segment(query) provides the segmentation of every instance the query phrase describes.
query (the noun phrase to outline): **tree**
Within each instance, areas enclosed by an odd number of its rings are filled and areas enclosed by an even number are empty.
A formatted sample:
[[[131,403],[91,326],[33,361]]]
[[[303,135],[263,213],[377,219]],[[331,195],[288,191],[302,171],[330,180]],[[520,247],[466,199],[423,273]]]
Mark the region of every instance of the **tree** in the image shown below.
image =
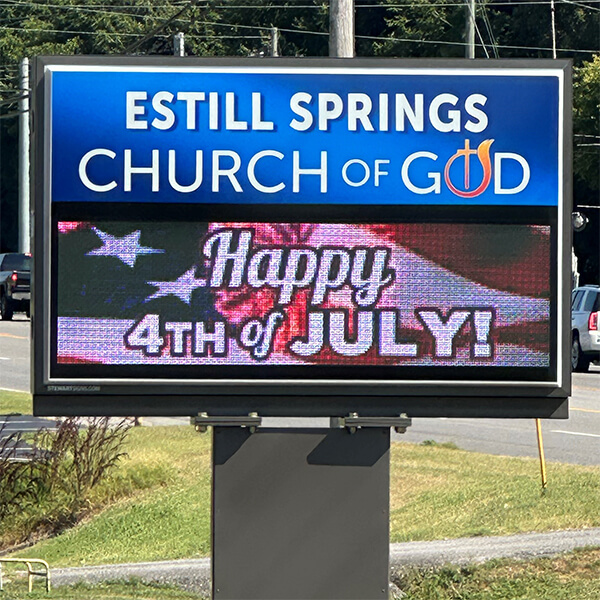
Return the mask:
[[[581,284],[589,283],[600,284],[600,199],[599,195],[600,179],[600,55],[595,55],[591,61],[583,63],[581,67],[574,69],[573,97],[574,103],[573,121],[574,139],[574,203],[577,210],[583,212],[590,221],[583,231],[574,234],[574,247],[579,260],[579,269],[581,276]],[[581,206],[595,206],[595,208],[578,208]]]
[[[196,54],[220,54],[221,50],[219,37],[210,24],[216,20],[216,14],[211,13],[210,2],[200,8],[197,0],[182,4],[173,0],[162,0],[158,6],[147,0],[88,0],[84,5],[78,0],[47,0],[31,1],[16,0],[2,3],[0,38],[0,216],[0,251],[15,250],[17,246],[17,213],[18,131],[19,63],[24,56],[51,55],[150,53],[172,54],[172,35],[183,26],[199,37],[191,44]],[[132,50],[138,41],[138,47]]]
[[[18,93],[18,64],[23,56],[52,54],[173,54],[173,34],[184,31],[187,54],[199,56],[258,56],[270,54],[270,27],[279,28],[280,54],[284,56],[328,56],[329,13],[327,0],[164,0],[158,4],[145,0],[69,0],[0,0],[2,11],[0,35],[0,210],[3,214],[0,236],[0,249],[15,248],[12,222],[16,219],[17,119],[7,115],[16,115]],[[465,5],[455,0],[361,0],[356,9],[356,48],[358,56],[461,57],[465,55]],[[600,50],[600,12],[597,0],[555,1],[556,39],[559,57],[572,57],[578,67],[575,72],[575,166],[577,195],[598,189],[597,171],[598,159],[597,135],[598,61],[590,52]],[[512,0],[476,0],[477,57],[552,57],[551,10],[549,0],[533,0],[523,3]]]
[[[600,186],[600,175],[599,171],[600,159],[600,54],[593,57],[591,61],[583,63],[581,67],[575,68],[573,82],[573,100],[574,104],[573,119],[574,145],[574,175],[591,190],[598,190]]]
[[[384,56],[421,57],[465,57],[463,37],[465,25],[465,8],[452,0],[424,0],[407,3],[397,3],[392,0],[388,0],[389,6],[385,20],[386,28],[382,33],[388,40],[375,42],[375,55]]]

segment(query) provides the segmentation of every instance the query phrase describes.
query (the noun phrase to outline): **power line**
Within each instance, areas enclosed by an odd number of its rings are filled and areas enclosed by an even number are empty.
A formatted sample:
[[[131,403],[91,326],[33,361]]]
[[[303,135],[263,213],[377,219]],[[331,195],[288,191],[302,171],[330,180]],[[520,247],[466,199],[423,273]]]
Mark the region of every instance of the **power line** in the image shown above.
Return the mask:
[[[4,26],[3,29],[14,31],[32,32],[41,33],[56,33],[78,35],[111,35],[131,37],[141,37],[146,34],[139,34],[113,31],[88,31],[66,30],[35,28],[13,27]]]
[[[487,48],[485,44],[480,30],[477,24],[476,17],[477,8],[475,4],[471,5],[471,3],[466,0],[468,10],[471,14],[471,20],[481,44],[482,47],[486,56],[486,58],[490,58]]]
[[[163,37],[157,32],[176,21],[178,17],[199,0],[193,0],[183,5],[181,9],[171,17],[147,34],[116,31],[111,32],[103,31],[81,31],[45,28],[32,28],[7,26],[3,28],[12,31],[25,31],[43,33],[53,33],[77,35],[103,35],[120,36],[134,38],[145,38],[135,43],[128,51],[139,47],[145,40],[154,37]],[[531,1],[509,2],[491,2],[484,5],[484,0],[479,0],[483,7],[483,18],[495,57],[498,57],[498,48],[535,51],[552,51],[548,47],[498,45],[493,34],[490,21],[485,8],[490,6],[527,5],[550,5],[547,1],[535,2]],[[455,42],[443,40],[427,40],[419,39],[356,35],[357,39],[396,42],[465,46],[465,42]],[[388,4],[375,3],[369,4],[355,5],[360,8],[385,7],[435,7],[464,6],[464,0],[458,3],[433,3],[423,2]],[[230,27],[237,30],[241,29],[256,30],[268,33],[272,25],[258,26],[212,21],[202,21],[203,24],[218,27]],[[80,5],[63,6],[13,0],[8,2],[4,1],[5,5],[25,7],[44,7],[71,8]],[[286,28],[278,28],[282,32],[294,34],[317,35],[321,36],[328,35],[328,32]],[[278,6],[242,5],[249,8],[298,8],[302,7],[323,8],[323,5],[311,5],[303,4]],[[598,49],[578,49],[562,48],[560,52],[596,53]],[[571,0],[555,0],[572,5],[600,10]],[[479,39],[482,47],[487,55],[487,50],[480,30],[477,28]],[[239,6],[222,4],[217,6],[224,8],[239,8]],[[135,16],[131,13],[121,13],[107,12],[110,14]],[[241,39],[248,36],[226,36],[231,39]],[[92,12],[96,9],[87,4],[87,9]],[[145,18],[154,18],[147,15],[136,15]],[[220,36],[210,38],[207,34],[203,39],[213,39]],[[600,0],[588,0],[588,2],[600,2]],[[139,6],[135,7],[128,6],[127,8],[144,8]],[[109,5],[95,5],[104,7]],[[115,5],[110,6],[120,8]]]
[[[132,52],[141,46],[145,42],[153,37],[194,5],[198,4],[202,0],[191,0],[168,19],[150,31],[140,40],[129,46],[125,50],[126,54]]]
[[[376,36],[354,35],[358,39],[401,43],[413,43],[457,46],[466,47],[466,42],[442,40],[432,40],[409,38],[401,38]],[[76,35],[104,35],[134,37],[141,37],[145,34],[125,33],[125,32],[85,31],[57,30],[52,29],[4,27],[8,29],[18,31],[27,31],[47,33],[60,33]],[[248,29],[269,32],[272,26],[255,26],[209,21],[203,21],[202,24],[239,29]],[[533,46],[501,45],[497,43],[496,48],[502,49],[551,52],[553,48]],[[328,32],[283,28],[277,28],[281,32],[296,34],[324,36],[329,36]],[[557,52],[568,53],[576,53],[597,54],[599,49],[584,49],[562,48]],[[156,37],[166,38],[168,36],[157,33]],[[235,36],[239,38],[252,36]]]
[[[600,12],[600,8],[586,5],[579,2],[576,2],[572,0],[558,0],[564,3],[574,5],[583,8],[587,8],[587,9],[595,11]]]
[[[423,1],[423,2],[385,3],[361,4],[355,4],[355,8],[368,8],[372,7],[383,8],[409,8],[414,6],[425,7],[433,7],[437,8],[444,7],[460,7],[464,6],[464,2],[429,2]],[[488,7],[528,6],[547,6],[551,4],[551,0],[520,0],[508,1],[505,2],[501,1],[492,1],[485,4]],[[593,10],[599,10],[593,6],[589,6],[589,3],[600,4],[600,0],[586,0],[587,4],[580,2],[576,2],[572,0],[556,0],[557,3],[571,4],[585,8],[589,8]]]
[[[355,38],[392,42],[414,43],[433,44],[461,46],[466,46],[467,42],[457,42],[441,40],[429,40],[409,38],[399,38],[375,36],[356,35]],[[505,45],[496,45],[500,49],[506,49],[543,51],[552,52],[552,48],[545,47]],[[565,48],[556,50],[559,52],[584,53],[597,54],[599,50],[581,49],[574,49]]]
[[[182,6],[181,4],[144,6],[140,5],[119,5],[115,4],[109,5],[94,5],[84,4],[71,5],[49,4],[29,1],[25,2],[17,0],[3,0],[7,6],[30,8],[52,8],[68,10],[77,10],[94,13],[148,17],[148,15],[122,11],[154,10]],[[211,9],[227,9],[274,10],[322,9],[328,6],[322,3],[310,4],[251,4],[237,5],[233,3],[227,4],[212,5]],[[453,2],[440,2],[414,1],[416,2],[392,3],[385,3],[377,2],[365,4],[355,4],[355,8],[399,8],[422,7],[426,8],[457,7],[464,6],[464,2],[459,1]],[[484,3],[488,7],[529,6],[543,6],[551,4],[551,0],[509,0],[505,2],[495,1]],[[573,0],[556,0],[557,3],[568,4],[592,10],[600,11],[600,7],[590,6],[591,3],[600,4],[600,0],[586,0],[587,4]],[[117,11],[104,9],[120,9]]]
[[[17,29],[24,31],[44,32],[53,33],[70,33],[74,35],[112,35],[132,37],[141,37],[145,34],[136,34],[121,32],[109,32],[95,31],[97,32],[83,31],[55,30],[43,29]],[[188,34],[185,36],[194,39],[206,39],[210,38],[221,39],[263,39],[263,36],[235,35],[220,34],[218,35]],[[167,34],[157,34],[155,37],[163,39],[167,39],[171,36]],[[270,28],[265,27],[260,29],[266,30]],[[9,28],[13,30],[18,28]]]
[[[3,115],[0,115],[0,120],[8,119],[9,118],[13,118],[28,111],[17,110]]]
[[[105,7],[101,9],[95,7],[75,5],[63,5],[31,3],[18,2],[10,5],[10,6],[28,9],[37,8],[42,9],[46,8],[70,10],[75,10],[79,12],[97,15],[108,15],[132,17],[140,19],[154,19],[161,18],[154,15],[148,14],[148,10],[155,10],[159,7],[153,6],[145,7],[141,6]],[[117,9],[119,8],[128,9],[128,8],[146,11],[143,13],[139,12],[135,13],[131,12],[125,12],[122,10],[105,10],[105,8],[110,8]],[[20,17],[7,17],[6,20],[18,20]],[[162,8],[174,8],[171,6],[165,6]]]
[[[495,58],[499,58],[497,43],[492,30],[491,24],[488,17],[486,7],[484,0],[480,0],[481,7],[481,11],[483,16],[484,24],[489,37],[494,55]]]
[[[12,96],[3,100],[0,100],[0,106],[5,105],[12,104],[27,98],[29,98],[29,93],[23,93],[18,95]]]

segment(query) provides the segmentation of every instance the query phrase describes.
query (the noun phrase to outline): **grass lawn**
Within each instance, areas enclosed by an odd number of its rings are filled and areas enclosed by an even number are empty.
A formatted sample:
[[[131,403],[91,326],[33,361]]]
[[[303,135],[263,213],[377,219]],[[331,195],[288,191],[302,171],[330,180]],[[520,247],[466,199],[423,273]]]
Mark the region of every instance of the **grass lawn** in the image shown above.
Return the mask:
[[[600,468],[552,463],[547,464],[548,488],[542,495],[538,459],[506,457],[482,454],[438,446],[425,446],[400,443],[393,445],[391,454],[390,521],[392,542],[438,539],[485,535],[502,535],[521,532],[556,530],[600,526]]]
[[[600,526],[600,468],[554,464],[548,465],[549,487],[545,494],[541,493],[537,460],[492,456],[443,447],[394,443],[391,454],[391,542],[422,540]],[[95,492],[92,502],[97,508],[93,516],[54,538],[42,541],[19,554],[43,558],[55,567],[122,562],[148,561],[206,556],[210,554],[210,435],[201,435],[185,427],[141,427],[130,430],[127,449],[129,456]]]
[[[436,444],[422,445],[394,443],[391,450],[390,521],[392,542],[435,539],[600,526],[600,468],[552,463],[548,465],[549,489],[542,495],[538,460],[485,455]],[[51,539],[42,540],[17,554],[46,559],[53,567],[161,560],[208,556],[210,552],[210,434],[198,434],[189,426],[173,427],[136,427],[129,431],[126,450],[129,456],[93,491],[87,516],[76,526]],[[0,406],[25,406],[28,396],[0,393]],[[5,548],[11,541],[10,528],[4,523],[0,536]]]
[[[31,395],[23,392],[0,390],[0,415],[3,415],[15,413],[32,415],[32,400]]]
[[[460,568],[449,567],[425,571],[410,571],[393,579],[402,592],[401,600],[597,600],[600,596],[600,549],[584,549],[552,558],[535,559],[527,562],[507,559],[489,562],[483,565]],[[9,593],[12,600],[209,600],[204,596],[169,586],[148,585],[136,580],[121,582],[55,588],[47,595],[40,580],[34,584],[34,593],[27,594],[25,580],[15,580],[6,584],[5,593]]]
[[[584,600],[597,600],[600,596],[600,549],[584,549],[552,558],[544,558],[526,562],[513,560],[492,561],[484,565],[465,568],[445,568],[440,570],[419,572],[414,571],[394,581],[404,593],[403,600]]]
[[[153,585],[134,580],[126,582],[109,582],[95,585],[79,584],[72,586],[63,586],[52,589],[50,593],[45,592],[44,583],[40,580],[35,582],[33,592],[28,594],[26,578],[20,578],[5,585],[5,593],[11,592],[6,600],[130,600],[209,600],[206,597],[193,592],[186,591],[173,586]]]
[[[91,499],[92,515],[73,528],[56,537],[45,540],[22,552],[17,556],[42,557],[54,567],[123,562],[132,562],[206,556],[210,553],[210,436],[196,433],[193,427],[140,427],[130,430],[126,449],[128,455],[104,482],[95,489]]]

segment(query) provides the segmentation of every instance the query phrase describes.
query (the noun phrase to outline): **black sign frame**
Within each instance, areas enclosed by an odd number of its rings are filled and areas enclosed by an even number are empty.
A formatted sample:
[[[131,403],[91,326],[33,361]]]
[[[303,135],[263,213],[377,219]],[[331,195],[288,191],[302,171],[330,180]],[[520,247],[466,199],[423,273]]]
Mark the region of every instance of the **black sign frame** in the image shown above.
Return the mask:
[[[571,116],[570,63],[566,61],[494,61],[493,69],[560,69],[564,71],[562,174],[562,203],[559,213],[545,215],[542,220],[552,227],[553,258],[562,265],[560,276],[553,275],[553,293],[557,308],[552,316],[561,348],[554,341],[551,353],[555,381],[490,382],[473,378],[467,381],[430,382],[377,380],[351,381],[321,377],[307,381],[302,377],[268,382],[268,376],[257,382],[250,378],[212,382],[188,381],[185,375],[159,380],[137,376],[106,377],[70,375],[69,370],[52,368],[52,353],[56,343],[52,333],[52,305],[56,303],[56,280],[52,272],[56,258],[53,228],[57,220],[68,216],[50,210],[48,171],[48,124],[51,108],[45,68],[50,65],[99,66],[234,66],[287,67],[308,66],[326,69],[340,66],[339,61],[328,59],[242,59],[201,59],[109,57],[41,57],[34,60],[34,168],[33,189],[35,201],[34,273],[32,317],[33,347],[32,360],[34,411],[36,415],[194,415],[201,411],[216,415],[240,415],[256,412],[264,416],[342,416],[352,412],[367,416],[409,415],[435,417],[566,418],[571,387],[569,314],[571,242]],[[378,66],[427,68],[490,69],[490,63],[485,61],[356,59],[342,63],[347,68]],[[249,212],[256,220],[261,214],[280,221],[299,219],[298,212],[285,205],[274,212],[272,206],[253,206]],[[489,219],[495,223],[529,222],[527,209],[511,210],[489,209]],[[376,217],[377,206],[370,211],[345,211],[344,222],[368,222]],[[339,220],[339,212],[330,207],[319,207],[316,212],[323,222]],[[78,218],[101,214],[102,207],[79,208]],[[410,218],[411,211],[389,211],[391,222]],[[221,216],[223,207],[214,207],[214,220]],[[437,219],[452,219],[441,210]],[[211,214],[211,207],[205,207],[204,214]]]

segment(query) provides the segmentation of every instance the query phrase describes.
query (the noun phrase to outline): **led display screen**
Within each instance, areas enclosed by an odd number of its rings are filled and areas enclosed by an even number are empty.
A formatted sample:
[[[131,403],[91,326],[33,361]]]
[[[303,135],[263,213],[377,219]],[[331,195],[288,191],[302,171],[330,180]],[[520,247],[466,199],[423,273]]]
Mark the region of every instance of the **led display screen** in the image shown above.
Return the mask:
[[[59,222],[58,226],[57,364],[156,365],[149,376],[161,377],[161,365],[194,365],[200,368],[210,365],[250,365],[261,370],[272,366],[333,365],[361,368],[372,365],[405,366],[548,368],[550,364],[550,228],[546,226],[453,224],[234,223],[112,222]],[[392,379],[403,379],[402,369],[394,369]]]
[[[34,62],[35,229],[33,327],[33,392],[36,414],[258,414],[277,416],[395,415],[564,417],[570,386],[569,350],[570,222],[570,65],[564,61],[262,60],[126,57],[38,57]]]

